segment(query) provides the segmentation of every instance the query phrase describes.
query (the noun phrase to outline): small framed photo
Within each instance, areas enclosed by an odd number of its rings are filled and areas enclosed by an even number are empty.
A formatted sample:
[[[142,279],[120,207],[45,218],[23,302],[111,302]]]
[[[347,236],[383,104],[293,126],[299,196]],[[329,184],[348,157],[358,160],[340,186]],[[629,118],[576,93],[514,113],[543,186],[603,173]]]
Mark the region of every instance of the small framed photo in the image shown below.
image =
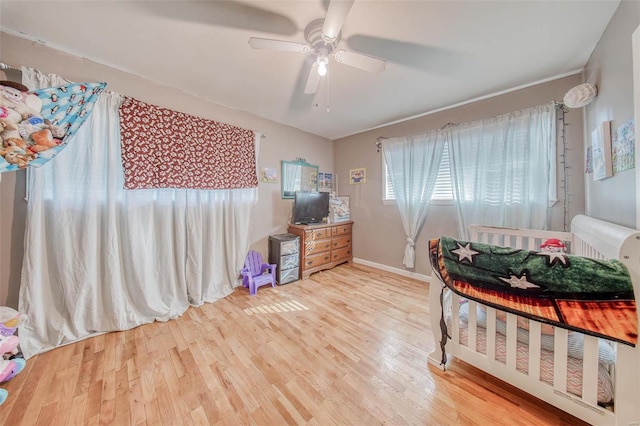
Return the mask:
[[[366,183],[366,169],[364,168],[359,168],[355,169],[350,169],[350,174],[349,172],[350,180],[349,178],[350,184],[359,184]]]
[[[330,190],[333,189],[333,174],[331,173],[325,173],[324,176],[324,183],[323,187]]]
[[[332,173],[320,172],[318,175],[318,185],[319,189],[325,189],[329,190],[333,189],[333,175]]]
[[[274,168],[262,167],[260,171],[260,181],[263,183],[277,183],[277,170]]]
[[[611,148],[612,144],[611,137],[611,121],[606,121],[592,132],[592,150],[593,176],[594,180],[599,180],[613,176],[613,170],[611,158],[612,149]]]
[[[318,182],[318,173],[316,172],[311,172],[309,175],[309,184],[312,186],[317,186]]]

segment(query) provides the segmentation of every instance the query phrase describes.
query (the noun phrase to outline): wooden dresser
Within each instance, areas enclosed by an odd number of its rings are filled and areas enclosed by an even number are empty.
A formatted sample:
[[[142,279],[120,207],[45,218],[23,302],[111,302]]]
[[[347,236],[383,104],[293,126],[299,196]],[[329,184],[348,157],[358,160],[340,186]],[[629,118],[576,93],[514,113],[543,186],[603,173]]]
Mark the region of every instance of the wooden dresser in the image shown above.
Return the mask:
[[[330,224],[304,225],[289,225],[288,232],[299,236],[301,241],[300,274],[300,279],[306,279],[313,273],[319,271],[332,268],[343,262],[353,262],[352,245],[352,221]]]

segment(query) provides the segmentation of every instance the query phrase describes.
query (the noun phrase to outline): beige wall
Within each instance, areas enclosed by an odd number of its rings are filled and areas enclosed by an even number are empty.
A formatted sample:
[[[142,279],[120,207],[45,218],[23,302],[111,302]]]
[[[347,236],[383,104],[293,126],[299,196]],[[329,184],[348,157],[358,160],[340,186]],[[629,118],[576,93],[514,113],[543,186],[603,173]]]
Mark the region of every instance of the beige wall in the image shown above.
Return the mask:
[[[402,259],[406,240],[397,206],[382,204],[382,176],[381,153],[376,152],[375,144],[378,137],[398,137],[440,128],[447,123],[461,123],[485,118],[546,103],[555,100],[560,101],[568,90],[581,82],[581,75],[570,76],[436,113],[419,118],[334,141],[335,167],[339,182],[338,194],[350,196],[351,216],[354,221],[354,257],[404,270]],[[583,119],[581,110],[570,110],[566,115],[567,129],[569,190],[568,218],[584,211],[584,186],[582,148],[582,137]],[[416,242],[416,268],[410,271],[420,274],[431,275],[426,252],[428,240],[443,235],[457,236],[454,205],[435,205],[430,208],[428,216]],[[349,169],[365,167],[367,172],[367,184],[349,185],[347,178]],[[563,229],[563,202],[561,201],[553,209],[553,230]],[[559,195],[561,200],[564,196],[559,185]],[[563,174],[559,168],[559,180]]]
[[[72,56],[39,44],[0,32],[0,61],[12,66],[27,66],[36,68],[46,73],[55,73],[73,81],[106,81],[110,90],[151,103],[265,133],[267,137],[260,142],[259,166],[276,167],[280,178],[280,161],[302,157],[311,163],[319,165],[321,171],[333,171],[333,146],[329,140],[240,111],[227,108],[201,98],[184,93],[178,89],[168,88],[129,74],[78,57]],[[0,184],[0,219],[5,226],[0,241],[0,305],[6,304],[16,308],[23,251],[24,220],[26,209],[24,198],[25,172],[3,174]],[[260,184],[258,204],[254,208],[252,217],[251,246],[267,255],[268,234],[285,232],[292,202],[280,198],[280,184]]]
[[[598,90],[598,98],[585,108],[585,148],[591,144],[591,132],[604,121],[612,121],[612,131],[634,117],[632,41],[632,33],[640,24],[640,1],[622,1],[593,52],[583,72],[584,81],[597,84]],[[637,169],[632,169],[599,181],[593,181],[593,175],[588,175],[586,182],[586,210],[589,215],[626,226],[636,227],[636,193],[635,174]]]
[[[590,132],[600,121],[613,120],[613,128],[633,117],[631,34],[640,22],[640,2],[622,1],[581,76],[575,75],[339,140],[332,145],[330,141],[238,111],[232,110],[201,99],[86,60],[61,53],[38,44],[4,34],[0,37],[0,61],[13,65],[24,65],[59,74],[71,80],[106,80],[111,90],[159,105],[170,107],[189,113],[268,133],[268,137],[261,143],[260,166],[279,167],[280,160],[302,157],[320,166],[321,171],[335,170],[339,195],[351,196],[352,218],[355,222],[354,235],[354,254],[356,258],[401,269],[405,239],[396,205],[382,205],[381,159],[375,148],[377,136],[394,137],[436,129],[449,122],[460,123],[489,117],[555,100],[561,100],[567,90],[583,81],[595,82],[600,90],[597,100],[585,109],[583,122],[583,110],[570,110],[567,115],[568,171],[569,181],[568,218],[585,211],[594,216],[629,226],[635,226],[635,171],[628,171],[600,182],[593,182],[591,175],[584,179],[584,149],[590,142]],[[0,184],[0,220],[12,231],[0,240],[0,303],[16,305],[22,252],[25,204],[21,197],[24,192],[24,172],[4,175]],[[266,254],[267,235],[284,231],[292,202],[279,199],[279,185],[260,184],[260,200],[254,211],[252,229],[252,246]],[[425,249],[428,239],[442,235],[456,235],[455,211],[452,205],[433,205],[416,244],[417,262],[413,272],[430,275]],[[364,166],[367,170],[367,183],[362,185],[348,185],[348,169]],[[553,210],[553,229],[561,229],[563,225],[562,201]]]

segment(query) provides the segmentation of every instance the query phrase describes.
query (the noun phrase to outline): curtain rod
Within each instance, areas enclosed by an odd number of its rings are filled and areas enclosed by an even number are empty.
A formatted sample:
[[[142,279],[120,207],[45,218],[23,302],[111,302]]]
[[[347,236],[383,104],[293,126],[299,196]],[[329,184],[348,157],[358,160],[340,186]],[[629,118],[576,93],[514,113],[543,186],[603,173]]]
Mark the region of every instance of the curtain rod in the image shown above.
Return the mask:
[[[21,71],[21,69],[20,68],[16,68],[4,63],[0,62],[0,70],[10,70]]]
[[[377,150],[377,152],[380,152],[381,147],[383,139],[384,140],[389,139],[389,138],[381,136],[377,138],[376,146]],[[456,126],[460,124],[461,123],[457,123],[449,122],[440,128],[440,130],[450,127]]]
[[[382,136],[381,136],[377,138],[376,146],[377,152],[380,152],[381,147],[383,139],[384,140],[389,139],[389,138]],[[567,112],[565,106],[563,102],[555,101],[553,101],[555,107],[561,109],[565,112]],[[442,130],[450,127],[454,127],[461,124],[462,123],[458,123],[448,122],[439,129]]]

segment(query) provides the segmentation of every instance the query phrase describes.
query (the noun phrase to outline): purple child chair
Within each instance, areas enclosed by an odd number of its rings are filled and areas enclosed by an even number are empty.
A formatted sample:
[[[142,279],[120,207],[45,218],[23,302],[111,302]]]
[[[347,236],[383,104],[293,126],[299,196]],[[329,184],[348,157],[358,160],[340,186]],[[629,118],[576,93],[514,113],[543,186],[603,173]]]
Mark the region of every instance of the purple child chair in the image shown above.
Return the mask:
[[[243,283],[244,287],[249,288],[250,295],[255,295],[259,286],[270,284],[275,288],[276,284],[276,264],[262,263],[262,258],[259,252],[252,250],[247,255],[244,266],[246,266],[239,272],[243,277]]]

